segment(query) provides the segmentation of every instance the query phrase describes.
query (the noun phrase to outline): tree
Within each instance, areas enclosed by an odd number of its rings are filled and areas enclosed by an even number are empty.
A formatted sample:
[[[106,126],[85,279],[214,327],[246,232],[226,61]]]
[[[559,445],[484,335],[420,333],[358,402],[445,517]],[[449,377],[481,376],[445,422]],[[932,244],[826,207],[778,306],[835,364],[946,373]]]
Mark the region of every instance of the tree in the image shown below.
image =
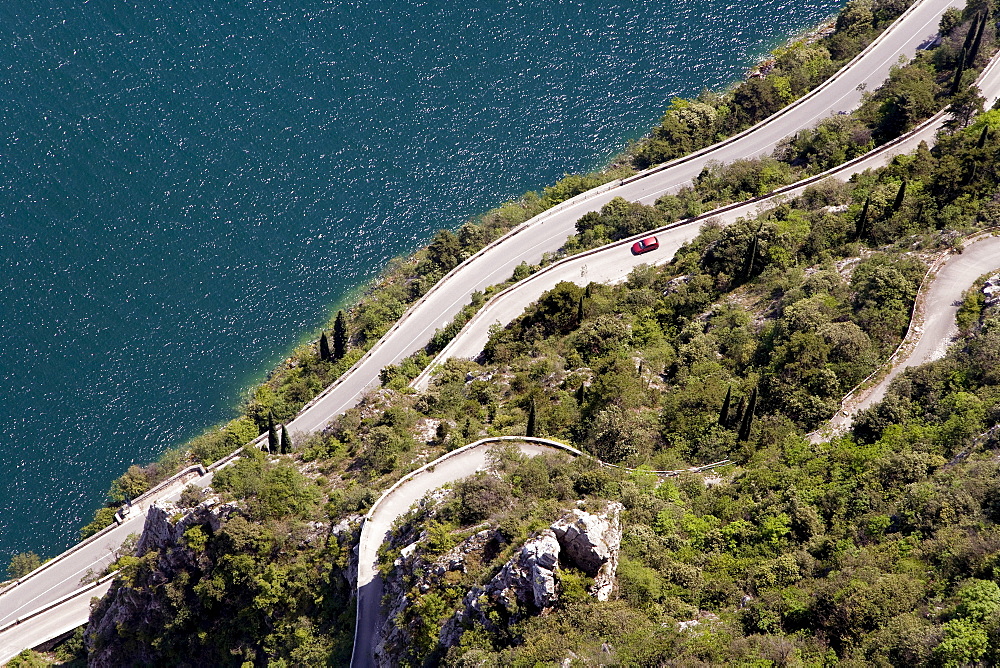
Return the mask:
[[[532,397],[529,406],[529,410],[527,419],[526,434],[527,437],[536,437],[536,421],[537,417],[536,410],[536,402],[534,397]]]
[[[320,360],[327,361],[331,359],[331,353],[329,340],[325,331],[322,331],[319,343],[319,350]]]
[[[432,263],[442,270],[446,272],[458,265],[461,261],[461,245],[457,236],[449,230],[440,230],[435,236],[427,248],[428,257]]]
[[[279,451],[279,438],[274,419],[273,413],[269,413],[268,418],[268,453],[274,453]]]
[[[729,414],[731,405],[732,393],[732,386],[729,386],[723,403],[720,411],[719,422],[719,426],[726,427],[729,423]]]
[[[13,579],[21,578],[39,567],[42,563],[40,558],[35,552],[26,552],[14,554],[7,568],[8,576]]]
[[[133,463],[123,475],[113,481],[109,493],[111,500],[117,503],[122,503],[134,499],[150,488],[150,481],[145,471]]]
[[[601,460],[611,463],[620,463],[637,455],[647,441],[647,437],[636,414],[617,405],[612,405],[596,414],[592,422],[587,440],[592,452]]]
[[[280,443],[280,448],[281,454],[290,454],[293,448],[293,445],[288,433],[286,426],[284,424],[281,426]]]
[[[934,649],[935,656],[942,666],[955,667],[974,664],[980,660],[989,648],[989,637],[985,629],[980,625],[973,621],[961,618],[946,621],[942,628],[943,640]]]
[[[968,55],[973,46],[974,41],[976,36],[980,18],[980,14],[978,12],[973,18],[965,37],[961,51],[961,57],[957,64],[963,65],[968,62]]]
[[[337,314],[334,326],[333,357],[333,361],[338,361],[346,355],[348,344],[348,338],[346,318],[343,311],[341,309]]]
[[[437,426],[435,434],[435,444],[442,445],[447,441],[450,430],[449,426],[446,421],[442,419]]]
[[[745,441],[749,439],[751,432],[752,424],[758,396],[758,391],[756,386],[751,393],[746,410],[743,416],[738,436],[738,440]]]
[[[892,209],[894,212],[899,210],[902,206],[905,196],[907,184],[906,180],[903,180],[901,183],[894,202]]]
[[[979,88],[975,84],[963,88],[952,97],[948,109],[950,117],[944,125],[952,132],[965,128],[984,110],[985,101]]]
[[[964,48],[961,54],[960,61],[955,71],[955,74],[949,94],[949,97],[954,97],[959,91],[965,68],[965,61],[967,57],[967,54]]]
[[[980,50],[983,38],[984,31],[987,23],[986,16],[983,16],[981,21],[979,23],[966,65],[968,67],[975,67],[975,62]]]
[[[864,233],[867,220],[868,212],[871,200],[870,195],[865,201],[862,207],[862,209],[856,223],[856,239],[860,239]]]

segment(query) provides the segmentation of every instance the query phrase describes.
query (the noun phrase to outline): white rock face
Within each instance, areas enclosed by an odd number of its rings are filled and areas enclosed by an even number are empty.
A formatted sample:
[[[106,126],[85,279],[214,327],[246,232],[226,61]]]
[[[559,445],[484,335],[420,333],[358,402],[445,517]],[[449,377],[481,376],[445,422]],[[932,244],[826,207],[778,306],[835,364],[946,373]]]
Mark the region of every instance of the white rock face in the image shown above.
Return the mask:
[[[501,599],[508,599],[512,593],[522,604],[528,601],[527,592],[531,592],[531,603],[540,610],[551,606],[557,598],[555,576],[555,571],[558,566],[560,547],[555,535],[551,530],[545,530],[537,537],[525,543],[520,552],[516,562],[508,562],[501,571],[488,585],[487,591],[491,593],[496,592]],[[511,611],[514,607],[507,605]]]
[[[605,602],[613,591],[622,535],[620,522],[621,504],[612,502],[603,513],[593,514],[577,509],[568,512],[550,527],[525,543],[521,548],[484,587],[475,587],[463,598],[463,607],[442,628],[440,639],[443,646],[448,647],[458,643],[465,628],[480,625],[495,632],[495,616],[490,616],[490,609],[499,610],[504,623],[514,622],[528,614],[543,613],[558,601],[557,575],[560,562],[578,567],[595,579],[590,594]]]
[[[591,592],[598,600],[605,601],[610,597],[614,584],[622,535],[619,516],[624,507],[619,503],[611,503],[603,514],[596,515],[577,509],[572,510],[557,521],[551,527],[568,560],[595,579]]]
[[[237,509],[233,504],[220,504],[211,506],[205,502],[193,509],[179,509],[173,504],[165,502],[157,502],[149,508],[144,527],[136,548],[136,556],[141,556],[152,550],[157,550],[177,544],[187,529],[194,525],[208,525],[213,533],[219,529],[223,521]],[[171,518],[177,516],[175,524]]]
[[[985,307],[994,307],[1000,305],[1000,274],[997,275],[991,276],[986,282],[983,288],[983,292],[985,297]]]

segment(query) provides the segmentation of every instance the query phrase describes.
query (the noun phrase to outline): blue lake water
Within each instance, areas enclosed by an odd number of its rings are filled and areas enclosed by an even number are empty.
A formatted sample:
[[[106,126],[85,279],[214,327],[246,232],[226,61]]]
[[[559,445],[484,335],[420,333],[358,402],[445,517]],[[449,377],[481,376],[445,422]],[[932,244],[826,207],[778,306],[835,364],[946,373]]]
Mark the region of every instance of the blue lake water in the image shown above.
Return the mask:
[[[196,0],[180,3],[102,1],[20,2],[0,7],[0,394],[4,437],[0,443],[0,567],[18,550],[52,555],[69,545],[104,497],[108,484],[132,462],[143,463],[206,427],[232,417],[247,389],[320,323],[349,290],[377,274],[389,258],[414,249],[434,232],[568,173],[595,169],[654,124],[672,97],[730,84],[765,52],[837,11],[837,0],[513,1],[480,3],[412,2],[349,3],[336,0]]]

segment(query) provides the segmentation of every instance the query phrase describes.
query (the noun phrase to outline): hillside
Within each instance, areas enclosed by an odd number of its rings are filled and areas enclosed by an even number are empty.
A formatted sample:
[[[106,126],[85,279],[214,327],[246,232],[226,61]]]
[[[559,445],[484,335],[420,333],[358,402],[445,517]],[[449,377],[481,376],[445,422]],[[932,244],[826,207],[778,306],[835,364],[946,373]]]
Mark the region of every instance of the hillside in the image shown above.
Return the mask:
[[[621,286],[559,284],[508,327],[494,331],[481,360],[448,362],[425,393],[407,387],[429,352],[383,373],[383,385],[324,432],[265,453],[248,447],[235,465],[218,473],[208,495],[191,487],[179,506],[152,515],[134,555],[121,557],[113,592],[95,607],[84,641],[94,665],[344,665],[351,656],[354,615],[352,556],[361,516],[388,485],[436,456],[488,435],[545,436],[573,444],[591,456],[523,458],[508,448],[495,448],[491,470],[427,497],[397,524],[380,558],[392,621],[380,655],[386,664],[509,665],[815,664],[950,665],[997,662],[1000,643],[1000,588],[996,583],[998,469],[994,426],[1000,421],[999,307],[972,290],[960,315],[962,337],[943,360],[903,373],[882,403],[862,414],[848,434],[814,445],[806,437],[839,410],[841,398],[887,360],[906,332],[915,295],[935,254],[959,247],[963,236],[997,224],[1000,110],[984,111],[970,79],[992,50],[994,23],[979,18],[996,7],[977,3],[942,22],[943,42],[895,75],[852,116],[835,117],[795,137],[772,158],[707,169],[693,187],[648,206],[617,200],[580,220],[566,253],[622,238],[816,172],[900,133],[950,101],[953,120],[939,142],[845,183],[828,180],[759,217],[726,227],[711,222],[665,266],[639,268]],[[282,420],[355,357],[387,321],[375,296],[349,316],[352,351],[334,362],[310,346],[257,392],[243,419],[194,443],[194,456],[209,461],[274,419]],[[478,240],[471,225],[458,237],[443,233],[390,284],[392,299],[413,298]],[[600,565],[568,545],[565,528],[575,521],[605,526]],[[724,459],[732,464],[706,473],[656,474]],[[636,161],[664,150],[666,130],[657,130]],[[150,484],[138,468],[118,486]],[[872,5],[854,1],[850,14]]]

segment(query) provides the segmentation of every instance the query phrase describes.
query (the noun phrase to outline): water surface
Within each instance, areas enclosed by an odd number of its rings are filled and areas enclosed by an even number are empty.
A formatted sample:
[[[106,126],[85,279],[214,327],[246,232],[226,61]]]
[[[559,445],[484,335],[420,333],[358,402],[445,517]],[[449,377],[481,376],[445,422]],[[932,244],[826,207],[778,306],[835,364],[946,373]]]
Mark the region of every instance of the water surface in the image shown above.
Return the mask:
[[[541,1],[472,3],[383,1],[378,3],[298,0],[164,3],[144,1],[21,2],[0,8],[0,351],[0,416],[5,426],[0,452],[0,563],[24,549],[50,556],[69,545],[103,499],[109,482],[132,462],[147,463],[165,448],[233,415],[247,388],[321,322],[350,289],[377,274],[390,257],[412,250],[438,230],[569,173],[596,168],[654,124],[672,97],[729,85],[768,49],[835,12],[839,2],[685,0],[596,2]]]

